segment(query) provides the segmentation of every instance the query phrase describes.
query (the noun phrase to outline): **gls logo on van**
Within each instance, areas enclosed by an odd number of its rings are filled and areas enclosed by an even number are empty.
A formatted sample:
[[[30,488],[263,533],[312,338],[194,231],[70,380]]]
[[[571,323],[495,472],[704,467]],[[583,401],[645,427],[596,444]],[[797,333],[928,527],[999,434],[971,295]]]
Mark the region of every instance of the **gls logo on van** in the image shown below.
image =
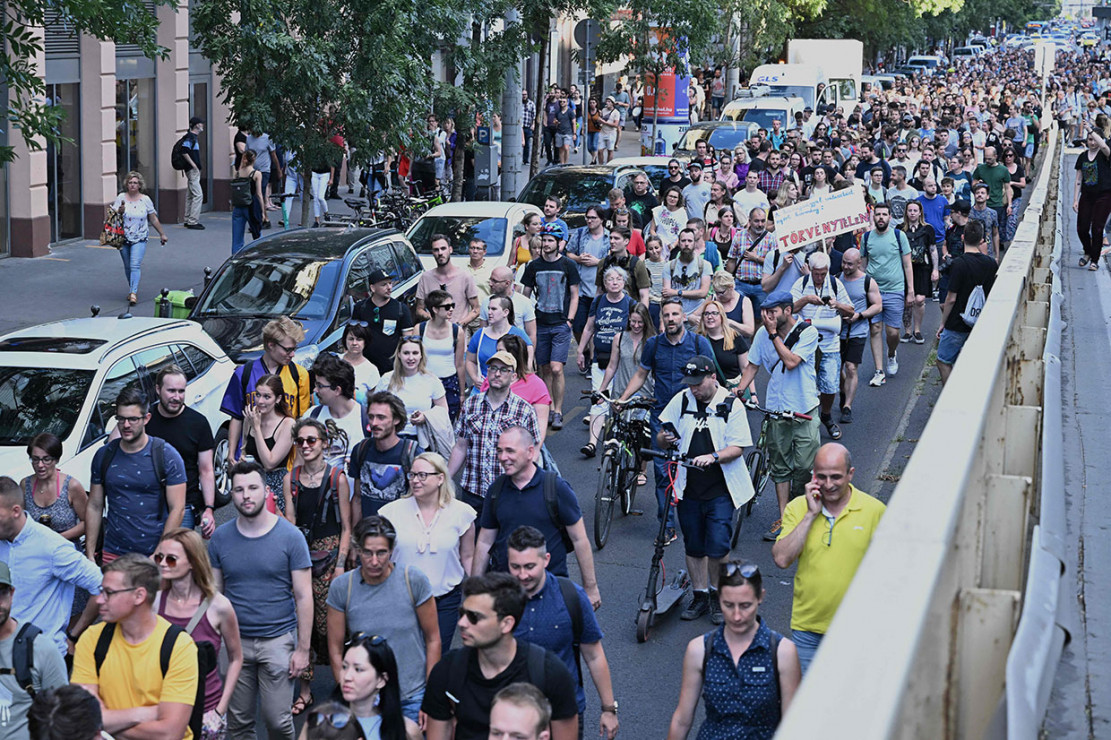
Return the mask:
[[[778,83],[781,79],[779,75],[764,74],[758,76],[755,81],[759,84],[771,84]]]

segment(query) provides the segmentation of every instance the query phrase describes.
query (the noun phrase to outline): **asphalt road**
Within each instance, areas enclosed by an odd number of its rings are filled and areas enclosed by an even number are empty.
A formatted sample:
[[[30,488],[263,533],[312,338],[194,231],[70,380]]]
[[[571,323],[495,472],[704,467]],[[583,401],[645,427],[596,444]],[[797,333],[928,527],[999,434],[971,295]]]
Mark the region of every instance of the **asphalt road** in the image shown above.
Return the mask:
[[[647,643],[636,643],[634,621],[646,584],[656,527],[652,481],[637,494],[635,507],[645,509],[645,516],[615,517],[608,546],[595,557],[603,604],[597,615],[606,636],[604,641],[621,710],[621,737],[662,737],[677,700],[683,652],[688,641],[711,627],[707,619],[689,623],[678,620],[678,609],[659,618]],[[117,250],[102,248],[91,242],[79,242],[56,248],[50,258],[33,260],[0,260],[0,332],[57,319],[88,315],[90,304],[100,304],[106,316],[121,312],[126,292]],[[887,499],[929,411],[931,394],[937,390],[932,369],[923,383],[919,381],[933,345],[901,345],[899,374],[878,390],[867,386],[867,370],[855,406],[856,423],[843,426],[843,441],[854,454],[857,487]],[[218,267],[228,255],[230,242],[230,214],[204,213],[205,231],[190,231],[168,224],[169,245],[163,249],[152,245],[146,257],[138,314],[153,314],[152,298],[160,288],[200,288],[204,266]],[[734,556],[758,563],[764,575],[768,595],[760,613],[773,629],[788,633],[793,571],[777,569],[770,557],[771,546],[760,538],[777,515],[774,493],[769,488],[745,523]],[[580,421],[588,406],[579,399],[579,392],[587,388],[587,381],[574,372],[567,378],[566,428],[549,434],[548,443],[563,473],[577,493],[591,534],[598,462],[584,460],[577,451],[586,440],[586,428]],[[597,693],[588,685],[587,738],[598,735]],[[681,541],[668,548],[664,564],[669,578],[683,566]],[[938,303],[928,302],[925,335],[932,338],[939,319]],[[635,134],[626,130],[619,155],[639,155]],[[331,690],[331,679],[319,670],[314,694],[322,698]],[[230,507],[220,512],[221,521],[232,515]],[[862,367],[871,367],[868,352]],[[908,407],[909,399],[921,400]]]

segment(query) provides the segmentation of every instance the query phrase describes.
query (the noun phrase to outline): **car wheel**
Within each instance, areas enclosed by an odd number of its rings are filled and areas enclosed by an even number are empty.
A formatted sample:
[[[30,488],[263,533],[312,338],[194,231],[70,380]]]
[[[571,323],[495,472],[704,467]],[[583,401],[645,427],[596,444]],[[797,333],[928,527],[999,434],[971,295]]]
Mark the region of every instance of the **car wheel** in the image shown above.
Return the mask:
[[[226,505],[231,501],[230,480],[228,473],[229,443],[228,430],[225,425],[218,432],[216,436],[213,462],[215,479],[215,493],[214,508],[218,509]]]

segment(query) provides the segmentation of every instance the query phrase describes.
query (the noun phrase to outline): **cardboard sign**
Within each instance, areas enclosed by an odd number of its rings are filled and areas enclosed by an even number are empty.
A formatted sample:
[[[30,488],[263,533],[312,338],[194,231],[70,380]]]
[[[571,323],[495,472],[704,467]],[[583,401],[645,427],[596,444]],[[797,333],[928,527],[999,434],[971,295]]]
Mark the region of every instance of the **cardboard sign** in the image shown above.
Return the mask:
[[[821,194],[791,206],[777,210],[774,215],[775,233],[779,250],[784,252],[797,250],[810,243],[869,226],[869,216],[862,189],[854,186],[843,190]]]

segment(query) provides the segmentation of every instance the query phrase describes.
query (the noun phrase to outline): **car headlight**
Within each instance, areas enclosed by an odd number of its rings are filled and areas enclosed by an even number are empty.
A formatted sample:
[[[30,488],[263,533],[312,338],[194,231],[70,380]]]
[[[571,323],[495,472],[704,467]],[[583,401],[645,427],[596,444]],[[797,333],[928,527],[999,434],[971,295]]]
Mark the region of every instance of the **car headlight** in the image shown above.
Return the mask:
[[[315,344],[312,344],[301,347],[299,347],[295,353],[293,359],[294,362],[307,370],[310,369],[320,352],[319,346]]]

